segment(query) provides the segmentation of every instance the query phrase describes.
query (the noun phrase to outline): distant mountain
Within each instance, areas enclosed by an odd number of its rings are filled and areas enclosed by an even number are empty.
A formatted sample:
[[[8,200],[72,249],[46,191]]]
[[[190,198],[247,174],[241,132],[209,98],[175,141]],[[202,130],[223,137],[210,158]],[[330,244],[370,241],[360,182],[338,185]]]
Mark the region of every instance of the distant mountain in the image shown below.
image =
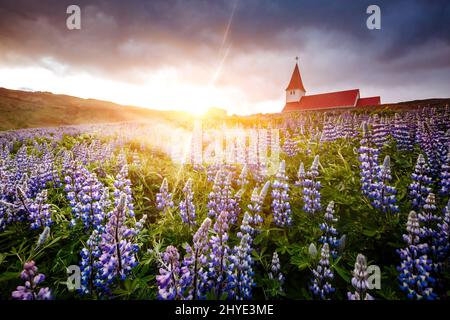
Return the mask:
[[[0,88],[0,130],[4,130],[21,128],[40,127],[92,123],[103,123],[129,121],[142,120],[160,118],[163,120],[171,120],[183,118],[191,118],[190,114],[186,112],[166,111],[160,111],[117,104],[110,102],[92,99],[84,99],[67,95],[54,94],[47,92],[35,92],[15,90]]]

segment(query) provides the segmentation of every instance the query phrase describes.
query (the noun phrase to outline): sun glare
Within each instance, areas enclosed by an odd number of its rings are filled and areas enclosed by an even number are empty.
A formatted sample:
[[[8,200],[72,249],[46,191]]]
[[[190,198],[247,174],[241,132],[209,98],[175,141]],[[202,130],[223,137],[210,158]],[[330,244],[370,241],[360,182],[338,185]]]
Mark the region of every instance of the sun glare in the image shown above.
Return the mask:
[[[84,98],[90,98],[110,101],[125,105],[130,105],[152,109],[185,111],[197,116],[204,115],[211,107],[226,108],[232,105],[232,101],[236,99],[235,92],[205,84],[195,82],[189,83],[178,77],[176,71],[170,70],[164,70],[148,77],[142,82],[137,84],[110,80],[93,76],[85,73],[67,74],[58,74],[53,70],[42,67],[38,68],[6,68],[0,69],[0,85],[12,89],[40,91],[47,91],[59,94],[66,94]]]

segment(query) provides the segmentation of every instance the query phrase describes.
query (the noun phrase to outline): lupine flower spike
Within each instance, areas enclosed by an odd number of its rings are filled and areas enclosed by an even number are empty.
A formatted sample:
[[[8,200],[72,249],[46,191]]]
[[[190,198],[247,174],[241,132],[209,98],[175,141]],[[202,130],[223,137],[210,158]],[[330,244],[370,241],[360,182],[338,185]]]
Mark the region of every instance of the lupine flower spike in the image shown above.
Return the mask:
[[[359,253],[356,259],[354,270],[352,271],[353,277],[351,281],[352,285],[355,289],[355,293],[348,292],[348,300],[373,300],[373,297],[367,292],[369,288],[368,287],[368,277],[366,257]]]
[[[12,292],[12,298],[18,300],[48,300],[52,299],[51,290],[47,287],[42,287],[38,286],[45,280],[45,275],[41,273],[37,273],[38,269],[35,265],[35,261],[29,261],[24,264],[24,268],[20,276],[23,281],[25,281],[25,286],[18,286],[15,291]]]

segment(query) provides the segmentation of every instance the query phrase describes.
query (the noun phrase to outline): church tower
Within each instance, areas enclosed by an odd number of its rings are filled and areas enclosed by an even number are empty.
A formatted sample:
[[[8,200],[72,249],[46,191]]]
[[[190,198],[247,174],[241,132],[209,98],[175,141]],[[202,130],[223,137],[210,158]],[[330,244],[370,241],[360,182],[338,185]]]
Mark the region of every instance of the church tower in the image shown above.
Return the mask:
[[[298,65],[298,63],[296,63],[290,82],[285,91],[286,91],[286,103],[293,102],[299,102],[302,96],[303,97],[306,93],[306,91],[303,85]]]

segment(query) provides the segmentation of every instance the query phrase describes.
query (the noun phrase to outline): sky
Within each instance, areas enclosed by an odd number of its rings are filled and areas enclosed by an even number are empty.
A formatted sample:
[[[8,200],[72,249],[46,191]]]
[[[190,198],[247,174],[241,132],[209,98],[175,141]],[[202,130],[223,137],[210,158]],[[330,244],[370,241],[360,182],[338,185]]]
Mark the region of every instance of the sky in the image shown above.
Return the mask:
[[[97,0],[0,0],[0,87],[68,94],[85,98],[94,98],[155,109],[172,110],[185,110],[200,114],[210,107],[224,108],[231,114],[243,114],[280,112],[284,105],[286,87],[298,56],[303,82],[308,94],[359,88],[362,96],[380,95],[382,103],[450,96],[450,1],[435,1],[394,0],[385,1],[263,0]],[[81,10],[81,30],[69,30],[66,26],[67,6],[77,4]],[[377,4],[381,10],[381,30],[369,30],[366,25],[368,5]]]

